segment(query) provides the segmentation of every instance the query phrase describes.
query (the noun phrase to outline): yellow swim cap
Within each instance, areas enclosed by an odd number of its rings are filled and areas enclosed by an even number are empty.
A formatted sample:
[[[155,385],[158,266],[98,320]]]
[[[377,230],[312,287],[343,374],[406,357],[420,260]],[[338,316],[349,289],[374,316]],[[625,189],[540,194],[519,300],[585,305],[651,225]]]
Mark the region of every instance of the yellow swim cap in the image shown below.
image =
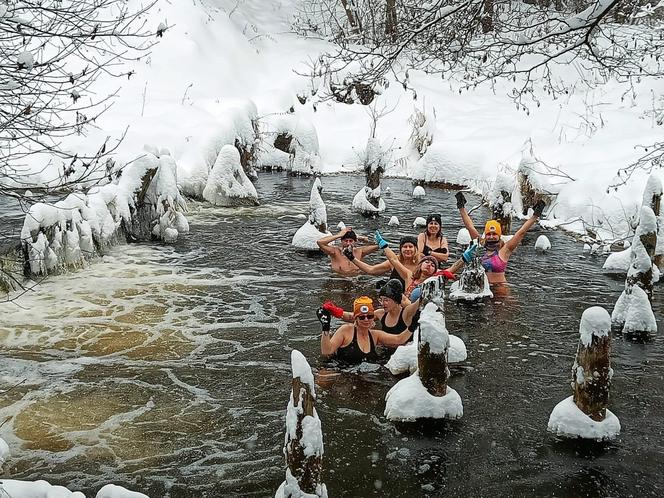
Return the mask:
[[[484,233],[487,234],[491,233],[500,236],[502,235],[502,231],[501,226],[499,222],[495,220],[490,220],[486,222]]]
[[[353,312],[354,316],[362,314],[366,314],[373,313],[374,309],[373,306],[373,302],[371,298],[367,296],[361,296],[354,300],[353,307]]]

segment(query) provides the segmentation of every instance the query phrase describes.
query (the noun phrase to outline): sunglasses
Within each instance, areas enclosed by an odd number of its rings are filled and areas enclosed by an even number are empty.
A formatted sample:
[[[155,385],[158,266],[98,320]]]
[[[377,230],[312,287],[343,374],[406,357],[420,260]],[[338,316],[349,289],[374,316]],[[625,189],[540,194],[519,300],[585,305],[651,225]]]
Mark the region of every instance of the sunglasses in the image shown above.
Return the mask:
[[[374,316],[373,314],[368,314],[370,315],[358,315],[356,318],[360,320],[373,320]]]

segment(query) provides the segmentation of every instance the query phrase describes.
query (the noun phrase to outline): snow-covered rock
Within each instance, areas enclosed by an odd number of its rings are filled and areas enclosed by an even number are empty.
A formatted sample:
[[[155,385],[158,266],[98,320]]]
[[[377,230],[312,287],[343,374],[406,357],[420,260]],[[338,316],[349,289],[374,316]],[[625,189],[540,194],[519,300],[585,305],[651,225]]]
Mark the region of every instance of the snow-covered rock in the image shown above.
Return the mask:
[[[388,226],[399,226],[399,221],[397,217],[392,215],[388,223]]]
[[[413,198],[424,198],[426,194],[424,189],[423,187],[418,185],[414,189],[412,195]]]
[[[422,384],[418,375],[414,374],[401,380],[389,390],[386,396],[386,405],[384,414],[389,421],[413,421],[424,418],[443,419],[441,418],[456,419],[463,417],[463,407],[460,395],[448,385],[446,394],[441,397],[432,396]]]
[[[9,479],[2,479],[0,482],[0,496],[5,496],[13,498],[85,498],[84,494],[78,491],[73,492],[62,486],[52,485],[44,480],[32,481],[24,481]]]
[[[320,232],[316,227],[316,226],[307,221],[297,230],[292,239],[291,244],[298,249],[311,250],[319,250],[319,248],[316,241],[332,234],[329,232]]]
[[[100,489],[96,495],[96,498],[149,498],[148,496],[142,493],[129,490],[121,486],[112,484],[107,484]]]
[[[337,224],[337,228],[340,230],[342,230],[347,227],[343,221],[341,221]]]
[[[631,250],[623,250],[623,251],[611,253],[605,261],[602,268],[606,273],[615,274],[626,274],[630,264],[631,258]],[[586,243],[584,246],[584,253],[586,245],[589,251],[591,249]]]
[[[537,239],[535,245],[535,249],[539,251],[544,252],[548,251],[551,247],[551,243],[546,235],[540,235]]]
[[[588,243],[584,243],[583,248],[583,253],[588,254],[590,253],[592,248],[591,247]]]
[[[623,333],[630,334],[641,332],[652,334],[657,333],[657,323],[646,293],[642,288],[637,285],[626,285],[626,287],[617,301],[610,317],[614,327],[622,328]]]
[[[574,402],[572,395],[556,405],[553,410],[549,418],[548,425],[548,431],[560,436],[569,437],[578,437],[586,439],[591,439],[600,441],[613,439],[619,435],[621,428],[619,420],[610,410],[606,409],[606,416],[604,420],[600,422],[596,422],[580,410]]]
[[[380,186],[373,190],[366,186],[358,191],[352,202],[352,208],[356,211],[365,214],[377,214],[385,211],[386,206],[382,198],[380,198],[380,192],[376,195],[376,190],[380,191]],[[378,207],[376,207],[368,200],[373,197],[379,198]]]
[[[470,244],[472,239],[471,238],[469,232],[466,228],[461,228],[458,232],[456,239],[456,243],[462,245],[462,246],[466,246]]]
[[[218,154],[217,159],[209,175],[203,194],[204,199],[218,206],[258,205],[258,194],[252,183],[244,172],[240,163],[240,155],[236,148],[230,145],[224,145]]]
[[[416,217],[414,221],[413,222],[413,227],[416,228],[420,228],[426,226],[426,219],[422,217]]]

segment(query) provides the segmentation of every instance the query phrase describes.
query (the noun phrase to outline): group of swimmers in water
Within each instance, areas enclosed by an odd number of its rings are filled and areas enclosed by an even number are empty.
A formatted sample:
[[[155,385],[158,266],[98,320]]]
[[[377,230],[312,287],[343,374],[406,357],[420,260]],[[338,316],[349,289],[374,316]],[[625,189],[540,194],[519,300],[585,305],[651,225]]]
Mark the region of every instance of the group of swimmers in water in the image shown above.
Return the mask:
[[[346,363],[372,362],[377,359],[376,347],[380,345],[395,348],[410,341],[418,324],[420,285],[430,277],[441,275],[449,280],[455,280],[465,264],[472,260],[480,247],[482,251],[480,260],[492,287],[506,284],[505,272],[509,259],[528,231],[542,215],[544,204],[541,200],[533,206],[533,213],[508,241],[503,241],[501,224],[495,220],[486,221],[483,234],[476,229],[465,207],[466,199],[462,192],[457,192],[456,198],[462,221],[473,242],[449,268],[441,269],[449,260],[448,242],[442,233],[442,220],[439,214],[430,214],[426,220],[426,229],[416,237],[406,235],[399,240],[399,254],[394,252],[379,232],[374,233],[375,244],[356,247],[358,240],[369,242],[368,237],[360,237],[348,226],[338,233],[318,240],[318,247],[330,257],[332,270],[342,275],[356,275],[362,272],[372,275],[381,275],[390,272],[390,279],[379,289],[380,308],[374,308],[373,300],[365,295],[354,300],[352,312],[346,311],[329,301],[316,311],[322,326],[321,353],[327,357],[334,357]],[[381,249],[387,259],[372,266],[364,261],[364,257]],[[332,316],[346,322],[332,333],[330,327]],[[341,242],[341,247],[329,245],[338,238]],[[381,329],[374,328],[375,319],[381,323]]]

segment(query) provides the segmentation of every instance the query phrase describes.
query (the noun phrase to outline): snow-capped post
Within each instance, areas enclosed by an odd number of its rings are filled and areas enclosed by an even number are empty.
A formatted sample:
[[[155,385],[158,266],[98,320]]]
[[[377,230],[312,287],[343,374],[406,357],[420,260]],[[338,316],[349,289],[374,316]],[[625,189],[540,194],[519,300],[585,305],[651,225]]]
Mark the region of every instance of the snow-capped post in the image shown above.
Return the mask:
[[[370,217],[374,217],[385,210],[385,203],[381,196],[381,191],[380,178],[385,169],[385,153],[378,139],[370,137],[367,142],[366,148],[363,155],[360,160],[364,168],[366,179],[366,186],[361,189],[355,196],[352,204],[354,209],[362,215]]]
[[[517,181],[521,198],[522,206],[522,213],[526,216],[529,206],[534,206],[538,201],[543,200],[548,206],[549,202],[549,196],[537,188],[539,187],[537,180],[538,166],[539,161],[533,156],[532,143],[529,139],[526,143],[522,152],[522,158],[519,164],[517,172]]]
[[[418,330],[418,346],[417,360],[418,370],[409,377],[401,380],[387,392],[386,399],[385,416],[392,421],[416,421],[422,419],[457,419],[463,417],[463,405],[459,394],[447,385],[450,373],[448,367],[448,353],[450,345],[450,337],[446,327],[444,315],[444,289],[442,277],[433,277],[422,283],[421,311]]]
[[[326,207],[321,196],[321,193],[323,189],[320,178],[316,178],[312,186],[309,205],[310,213],[307,220],[296,232],[293,237],[291,244],[296,248],[311,251],[320,251],[316,241],[328,235],[330,235],[327,229],[327,218]]]
[[[449,377],[448,358],[449,339],[446,330],[442,330],[436,316],[431,314],[432,306],[426,307],[431,304],[435,306],[435,312],[442,317],[442,329],[445,329],[444,320],[444,282],[442,276],[426,280],[422,285],[422,292],[420,300],[420,310],[421,314],[419,331],[418,358],[419,377],[423,385],[432,396],[444,396],[447,391],[447,381]]]
[[[502,173],[498,173],[493,188],[487,198],[489,206],[492,210],[492,219],[496,220],[500,223],[503,234],[509,234],[511,229],[511,220],[512,212],[511,193],[514,187],[514,180]]]
[[[469,262],[465,263],[459,279],[450,285],[450,299],[457,301],[462,301],[473,302],[487,298],[491,298],[493,296],[485,269],[482,265],[480,256],[477,251]]]
[[[601,307],[592,307],[585,310],[582,315],[579,329],[580,335],[575,362],[572,369],[573,379],[574,400],[577,406],[594,421],[600,421],[604,420],[609,397],[609,390],[612,373],[610,365],[610,357],[611,345],[609,331],[611,327],[610,317],[607,311]]]
[[[613,327],[618,330],[630,335],[647,337],[657,331],[657,325],[651,305],[653,286],[653,266],[652,259],[657,241],[657,220],[651,208],[647,206],[641,206],[640,220],[630,248],[630,264],[625,283],[625,288],[615,305],[611,318]]]
[[[658,268],[662,269],[664,262],[664,220],[660,218],[661,210],[661,200],[664,190],[661,181],[655,174],[651,174],[646,184],[644,191],[642,205],[649,206],[652,210],[657,220],[657,243],[654,251],[653,262]]]
[[[574,394],[561,402],[553,409],[548,422],[548,430],[562,436],[600,440],[611,439],[620,433],[620,422],[608,409],[609,391],[613,371],[610,366],[610,355],[611,345],[610,340],[611,318],[604,308],[596,306],[585,310],[581,318],[579,330],[580,335],[575,362],[572,368],[573,379],[571,384]]]
[[[632,285],[636,284],[643,288],[652,303],[653,283],[653,262],[657,241],[657,220],[655,215],[651,208],[644,205],[641,209],[639,224],[636,231],[631,248],[632,253],[630,267],[627,274],[627,283]]]
[[[291,354],[292,382],[292,391],[287,409],[286,420],[286,430],[284,450],[287,465],[286,478],[276,493],[276,497],[288,497],[299,498],[303,496],[320,497],[327,497],[327,491],[325,486],[321,481],[321,476],[323,449],[321,425],[314,406],[315,396],[314,378],[310,366],[300,351],[293,350]]]
[[[327,233],[327,218],[326,207],[322,199],[321,194],[323,189],[320,178],[316,178],[312,187],[310,195],[310,207],[309,222],[316,226],[319,232],[323,233]]]

